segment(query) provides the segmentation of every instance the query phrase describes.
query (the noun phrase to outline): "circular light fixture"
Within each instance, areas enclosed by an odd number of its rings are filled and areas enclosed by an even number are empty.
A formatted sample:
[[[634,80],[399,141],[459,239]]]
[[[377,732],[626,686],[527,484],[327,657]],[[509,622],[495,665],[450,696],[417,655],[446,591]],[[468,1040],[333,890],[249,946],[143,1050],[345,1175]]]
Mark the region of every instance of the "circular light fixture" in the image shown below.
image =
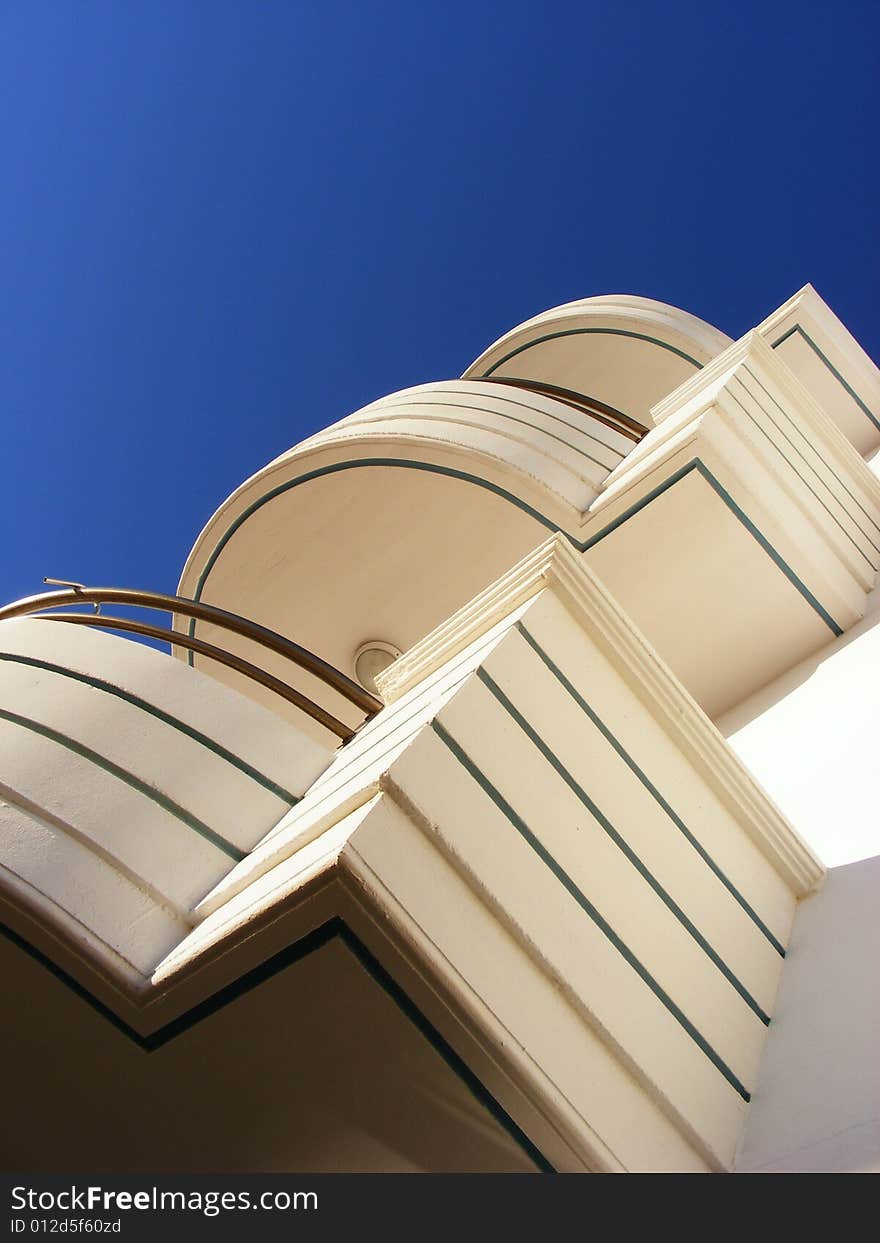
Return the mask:
[[[354,660],[355,675],[362,686],[373,694],[377,694],[376,677],[393,663],[401,654],[401,650],[392,644],[379,640],[371,640],[362,644],[355,653]]]

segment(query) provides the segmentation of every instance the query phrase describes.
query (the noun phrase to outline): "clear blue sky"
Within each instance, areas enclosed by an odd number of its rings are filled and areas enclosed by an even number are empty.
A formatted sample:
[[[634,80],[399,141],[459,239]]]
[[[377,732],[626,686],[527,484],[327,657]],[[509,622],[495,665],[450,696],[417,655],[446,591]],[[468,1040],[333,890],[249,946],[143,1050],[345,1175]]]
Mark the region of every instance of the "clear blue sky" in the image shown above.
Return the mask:
[[[392,389],[457,374],[503,330],[550,305],[601,292],[633,292],[680,305],[738,336],[810,280],[874,358],[880,356],[877,247],[879,2],[694,2],[570,3],[284,0],[8,0],[0,6],[0,141],[2,145],[0,355],[3,431],[1,599],[38,591],[43,574],[171,591],[198,529],[238,482],[301,437]]]

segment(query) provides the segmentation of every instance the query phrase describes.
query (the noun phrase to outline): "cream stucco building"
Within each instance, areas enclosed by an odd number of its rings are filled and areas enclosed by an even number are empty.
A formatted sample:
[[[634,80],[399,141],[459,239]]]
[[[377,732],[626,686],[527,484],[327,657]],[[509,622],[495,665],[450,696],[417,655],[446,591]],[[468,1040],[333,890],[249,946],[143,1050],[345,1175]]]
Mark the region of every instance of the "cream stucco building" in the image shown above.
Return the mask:
[[[880,529],[880,372],[814,290],[808,286],[737,342],[682,310],[636,297],[600,296],[555,308],[511,330],[456,379],[391,394],[290,449],[230,495],[197,538],[173,600],[105,589],[64,588],[0,611],[0,879],[6,1094],[3,1159],[7,1168],[105,1170],[823,1171],[880,1169],[877,952],[880,845],[876,806]],[[176,633],[170,655],[134,642],[99,605],[167,603]]]

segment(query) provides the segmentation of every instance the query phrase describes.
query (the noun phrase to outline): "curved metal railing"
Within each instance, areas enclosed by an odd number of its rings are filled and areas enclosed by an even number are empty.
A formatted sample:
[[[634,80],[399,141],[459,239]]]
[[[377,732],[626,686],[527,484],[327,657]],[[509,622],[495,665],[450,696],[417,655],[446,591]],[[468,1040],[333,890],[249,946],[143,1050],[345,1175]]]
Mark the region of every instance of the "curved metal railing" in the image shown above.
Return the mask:
[[[581,412],[589,415],[598,421],[637,443],[646,435],[649,430],[630,416],[596,399],[566,388],[535,380],[491,375],[471,378],[484,382],[506,385],[535,392],[555,399]]]
[[[179,631],[131,619],[104,615],[98,611],[101,604],[117,604],[161,610],[190,617],[252,641],[312,674],[371,717],[383,707],[382,702],[352,679],[310,651],[266,627],[218,607],[176,596],[132,589],[73,586],[65,590],[48,592],[24,598],[0,608],[0,622],[22,616],[35,615],[45,620],[131,632],[149,637],[163,639],[215,661],[249,678],[295,706],[346,742],[355,734],[354,730],[290,685],[243,658],[216,646]],[[95,604],[95,613],[48,613],[44,610],[67,607],[81,603]]]

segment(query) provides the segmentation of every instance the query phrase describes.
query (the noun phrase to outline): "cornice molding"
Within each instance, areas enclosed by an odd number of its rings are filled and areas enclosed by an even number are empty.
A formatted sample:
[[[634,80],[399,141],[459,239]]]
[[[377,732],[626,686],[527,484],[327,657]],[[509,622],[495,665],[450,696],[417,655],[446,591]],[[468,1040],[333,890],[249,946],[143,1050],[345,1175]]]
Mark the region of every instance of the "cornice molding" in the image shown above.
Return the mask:
[[[407,651],[376,678],[379,693],[387,705],[393,703],[500,622],[513,620],[512,615],[517,608],[537,595],[548,584],[547,574],[557,548],[569,548],[568,542],[563,536],[553,535],[540,544],[508,572],[470,601]]]
[[[689,459],[699,459],[714,474],[765,534],[772,532],[799,575],[845,629],[861,616],[875,577],[869,543],[875,544],[880,527],[880,484],[851,443],[785,363],[756,332],[751,332],[653,409],[659,423],[606,480],[599,497],[591,506],[585,528],[600,533],[633,498],[672,474]],[[795,514],[800,533],[792,543],[787,537]]]
[[[832,459],[842,466],[875,505],[880,506],[880,480],[871,471],[859,453],[824,408],[784,360],[769,344],[759,328],[747,333],[699,373],[689,379],[651,409],[651,415],[657,425],[641,444],[651,440],[654,449],[664,442],[662,431],[674,416],[702,395],[701,412],[710,406],[718,391],[726,386],[729,374],[740,367],[752,364],[776,385],[791,402],[799,418],[810,432],[809,440],[826,462]],[[615,475],[623,474],[639,454],[640,445],[616,470]]]
[[[619,606],[563,538],[553,535],[509,572],[404,655],[379,678],[379,691],[390,703],[492,629],[507,620],[511,626],[522,606],[546,590],[552,590],[577,620],[588,631],[679,748],[683,751],[795,893],[802,896],[816,887],[824,876],[824,867],[746,769],[726,741]]]
[[[880,391],[880,369],[812,285],[808,283],[762,321],[754,330],[773,345],[772,339],[784,322],[793,314],[806,325],[818,329],[832,346],[864,377],[875,392]]]

